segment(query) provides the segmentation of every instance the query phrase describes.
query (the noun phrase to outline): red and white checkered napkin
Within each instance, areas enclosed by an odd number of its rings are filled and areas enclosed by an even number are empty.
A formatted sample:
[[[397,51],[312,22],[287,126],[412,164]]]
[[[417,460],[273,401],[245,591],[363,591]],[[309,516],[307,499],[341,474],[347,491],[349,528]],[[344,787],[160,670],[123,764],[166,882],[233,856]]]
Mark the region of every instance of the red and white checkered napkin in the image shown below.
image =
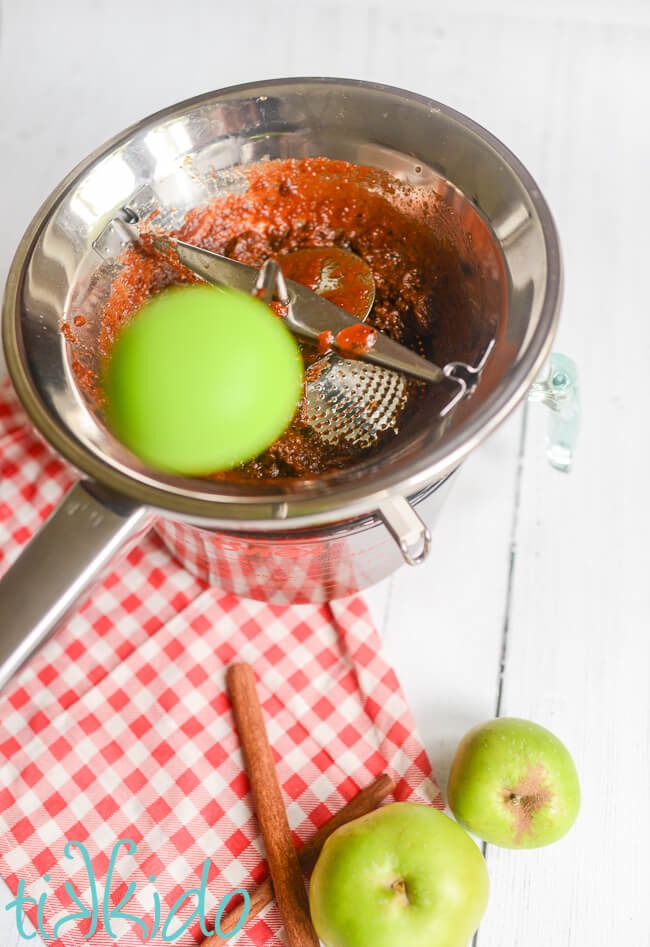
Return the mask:
[[[111,851],[117,839],[129,839],[138,845],[132,856],[122,847],[116,861],[110,900],[116,906],[134,881],[137,892],[123,910],[154,926],[154,891],[160,896],[162,919],[185,890],[198,886],[205,858],[212,859],[206,914],[211,921],[220,898],[237,888],[251,889],[266,873],[263,851],[224,683],[224,668],[234,660],[251,661],[258,677],[259,692],[295,841],[303,840],[385,768],[398,780],[397,797],[442,803],[396,676],[381,654],[379,639],[362,598],[355,596],[323,606],[274,606],[238,598],[205,586],[177,564],[153,534],[140,543],[0,697],[0,870],[14,894],[21,880],[35,901],[45,893],[44,929],[51,934],[53,922],[77,910],[65,886],[69,879],[85,904],[91,904],[91,888],[79,849],[64,857],[66,842],[82,842],[88,851],[100,898],[99,924],[88,941],[91,919],[65,923],[52,945],[140,945],[144,938],[135,922],[115,920],[111,937],[102,924],[101,903]],[[74,478],[70,472],[34,435],[8,384],[0,385],[0,571],[4,571]],[[276,945],[284,942],[277,908],[272,905],[238,934],[238,945]],[[192,946],[202,940],[198,920],[175,943]],[[197,902],[191,899],[168,930],[176,931]]]

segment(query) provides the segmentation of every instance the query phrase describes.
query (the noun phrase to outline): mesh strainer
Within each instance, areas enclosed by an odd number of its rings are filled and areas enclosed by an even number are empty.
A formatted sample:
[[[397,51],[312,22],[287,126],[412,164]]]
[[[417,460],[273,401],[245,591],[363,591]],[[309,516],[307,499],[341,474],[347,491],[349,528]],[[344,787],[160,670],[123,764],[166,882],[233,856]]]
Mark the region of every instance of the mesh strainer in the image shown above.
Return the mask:
[[[391,430],[397,433],[401,414],[407,404],[409,393],[409,382],[401,373],[346,359],[333,354],[314,364],[307,370],[305,380],[305,420],[327,443],[336,444],[340,439],[361,447],[368,447],[374,444],[382,432]]]

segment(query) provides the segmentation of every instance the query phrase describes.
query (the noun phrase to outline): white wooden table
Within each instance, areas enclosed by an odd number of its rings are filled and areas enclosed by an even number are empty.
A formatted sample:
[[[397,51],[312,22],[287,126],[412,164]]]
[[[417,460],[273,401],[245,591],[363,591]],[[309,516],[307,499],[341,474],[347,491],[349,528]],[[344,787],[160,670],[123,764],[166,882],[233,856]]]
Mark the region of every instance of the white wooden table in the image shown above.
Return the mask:
[[[650,464],[648,365],[650,361],[648,92],[650,88],[650,7],[645,0],[493,0],[488,6],[479,0],[374,2],[292,2],[139,0],[135,2],[4,0],[0,43],[0,144],[1,178],[0,279],[3,283],[18,238],[42,199],[75,163],[110,135],[161,106],[206,90],[257,78],[307,74],[358,77],[410,88],[453,105],[488,127],[521,157],[542,186],[557,219],[565,253],[566,283],[563,319],[555,347],[578,360],[585,420],[575,470],[569,477],[552,471],[544,458],[545,416],[540,408],[521,409],[466,463],[437,527],[433,555],[421,569],[405,569],[367,594],[443,787],[454,746],[469,726],[498,713],[532,718],[557,732],[573,750],[585,798],[577,826],[565,840],[547,849],[520,854],[488,847],[492,892],[478,947],[599,947],[650,943],[647,913],[650,774],[648,483]],[[10,895],[0,882],[0,947],[23,943],[3,908]]]

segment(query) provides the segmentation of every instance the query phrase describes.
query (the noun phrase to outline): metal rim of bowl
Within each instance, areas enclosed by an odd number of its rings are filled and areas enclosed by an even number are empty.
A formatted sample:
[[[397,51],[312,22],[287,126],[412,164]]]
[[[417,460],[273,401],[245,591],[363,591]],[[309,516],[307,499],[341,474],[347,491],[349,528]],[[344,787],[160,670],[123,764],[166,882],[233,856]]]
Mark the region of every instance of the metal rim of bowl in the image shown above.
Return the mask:
[[[369,513],[378,508],[381,501],[396,493],[407,497],[450,472],[503,422],[524,396],[548,357],[557,325],[562,293],[562,270],[558,235],[550,210],[531,174],[513,153],[485,128],[456,110],[420,94],[378,83],[327,77],[296,77],[239,84],[192,97],[156,112],[135,123],[102,144],[70,171],[39,208],[18,245],[7,279],[2,308],[2,335],[8,371],[19,398],[34,424],[47,441],[77,469],[107,487],[153,509],[177,515],[197,524],[248,529],[298,528]],[[404,477],[374,476],[371,493],[365,482],[332,489],[328,494],[286,493],[234,497],[219,496],[196,489],[185,493],[145,483],[113,467],[75,439],[73,435],[48,412],[29,376],[18,330],[18,299],[33,247],[46,220],[79,176],[142,128],[205,102],[247,91],[323,83],[391,94],[441,112],[488,145],[519,179],[539,218],[547,259],[546,283],[539,321],[524,353],[506,380],[464,424],[445,438],[443,451],[438,446],[409,466]]]

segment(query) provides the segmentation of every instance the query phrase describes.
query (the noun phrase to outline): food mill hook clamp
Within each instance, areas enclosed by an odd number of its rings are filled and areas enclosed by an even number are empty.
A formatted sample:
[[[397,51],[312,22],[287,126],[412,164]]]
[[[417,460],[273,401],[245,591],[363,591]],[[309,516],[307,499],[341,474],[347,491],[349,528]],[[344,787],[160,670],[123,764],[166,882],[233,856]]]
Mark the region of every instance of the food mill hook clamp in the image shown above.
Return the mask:
[[[471,366],[463,362],[448,362],[442,369],[445,376],[457,382],[460,387],[458,392],[440,412],[442,417],[448,414],[465,396],[472,394],[480,382],[481,374],[494,347],[495,340],[491,339],[476,366]]]

